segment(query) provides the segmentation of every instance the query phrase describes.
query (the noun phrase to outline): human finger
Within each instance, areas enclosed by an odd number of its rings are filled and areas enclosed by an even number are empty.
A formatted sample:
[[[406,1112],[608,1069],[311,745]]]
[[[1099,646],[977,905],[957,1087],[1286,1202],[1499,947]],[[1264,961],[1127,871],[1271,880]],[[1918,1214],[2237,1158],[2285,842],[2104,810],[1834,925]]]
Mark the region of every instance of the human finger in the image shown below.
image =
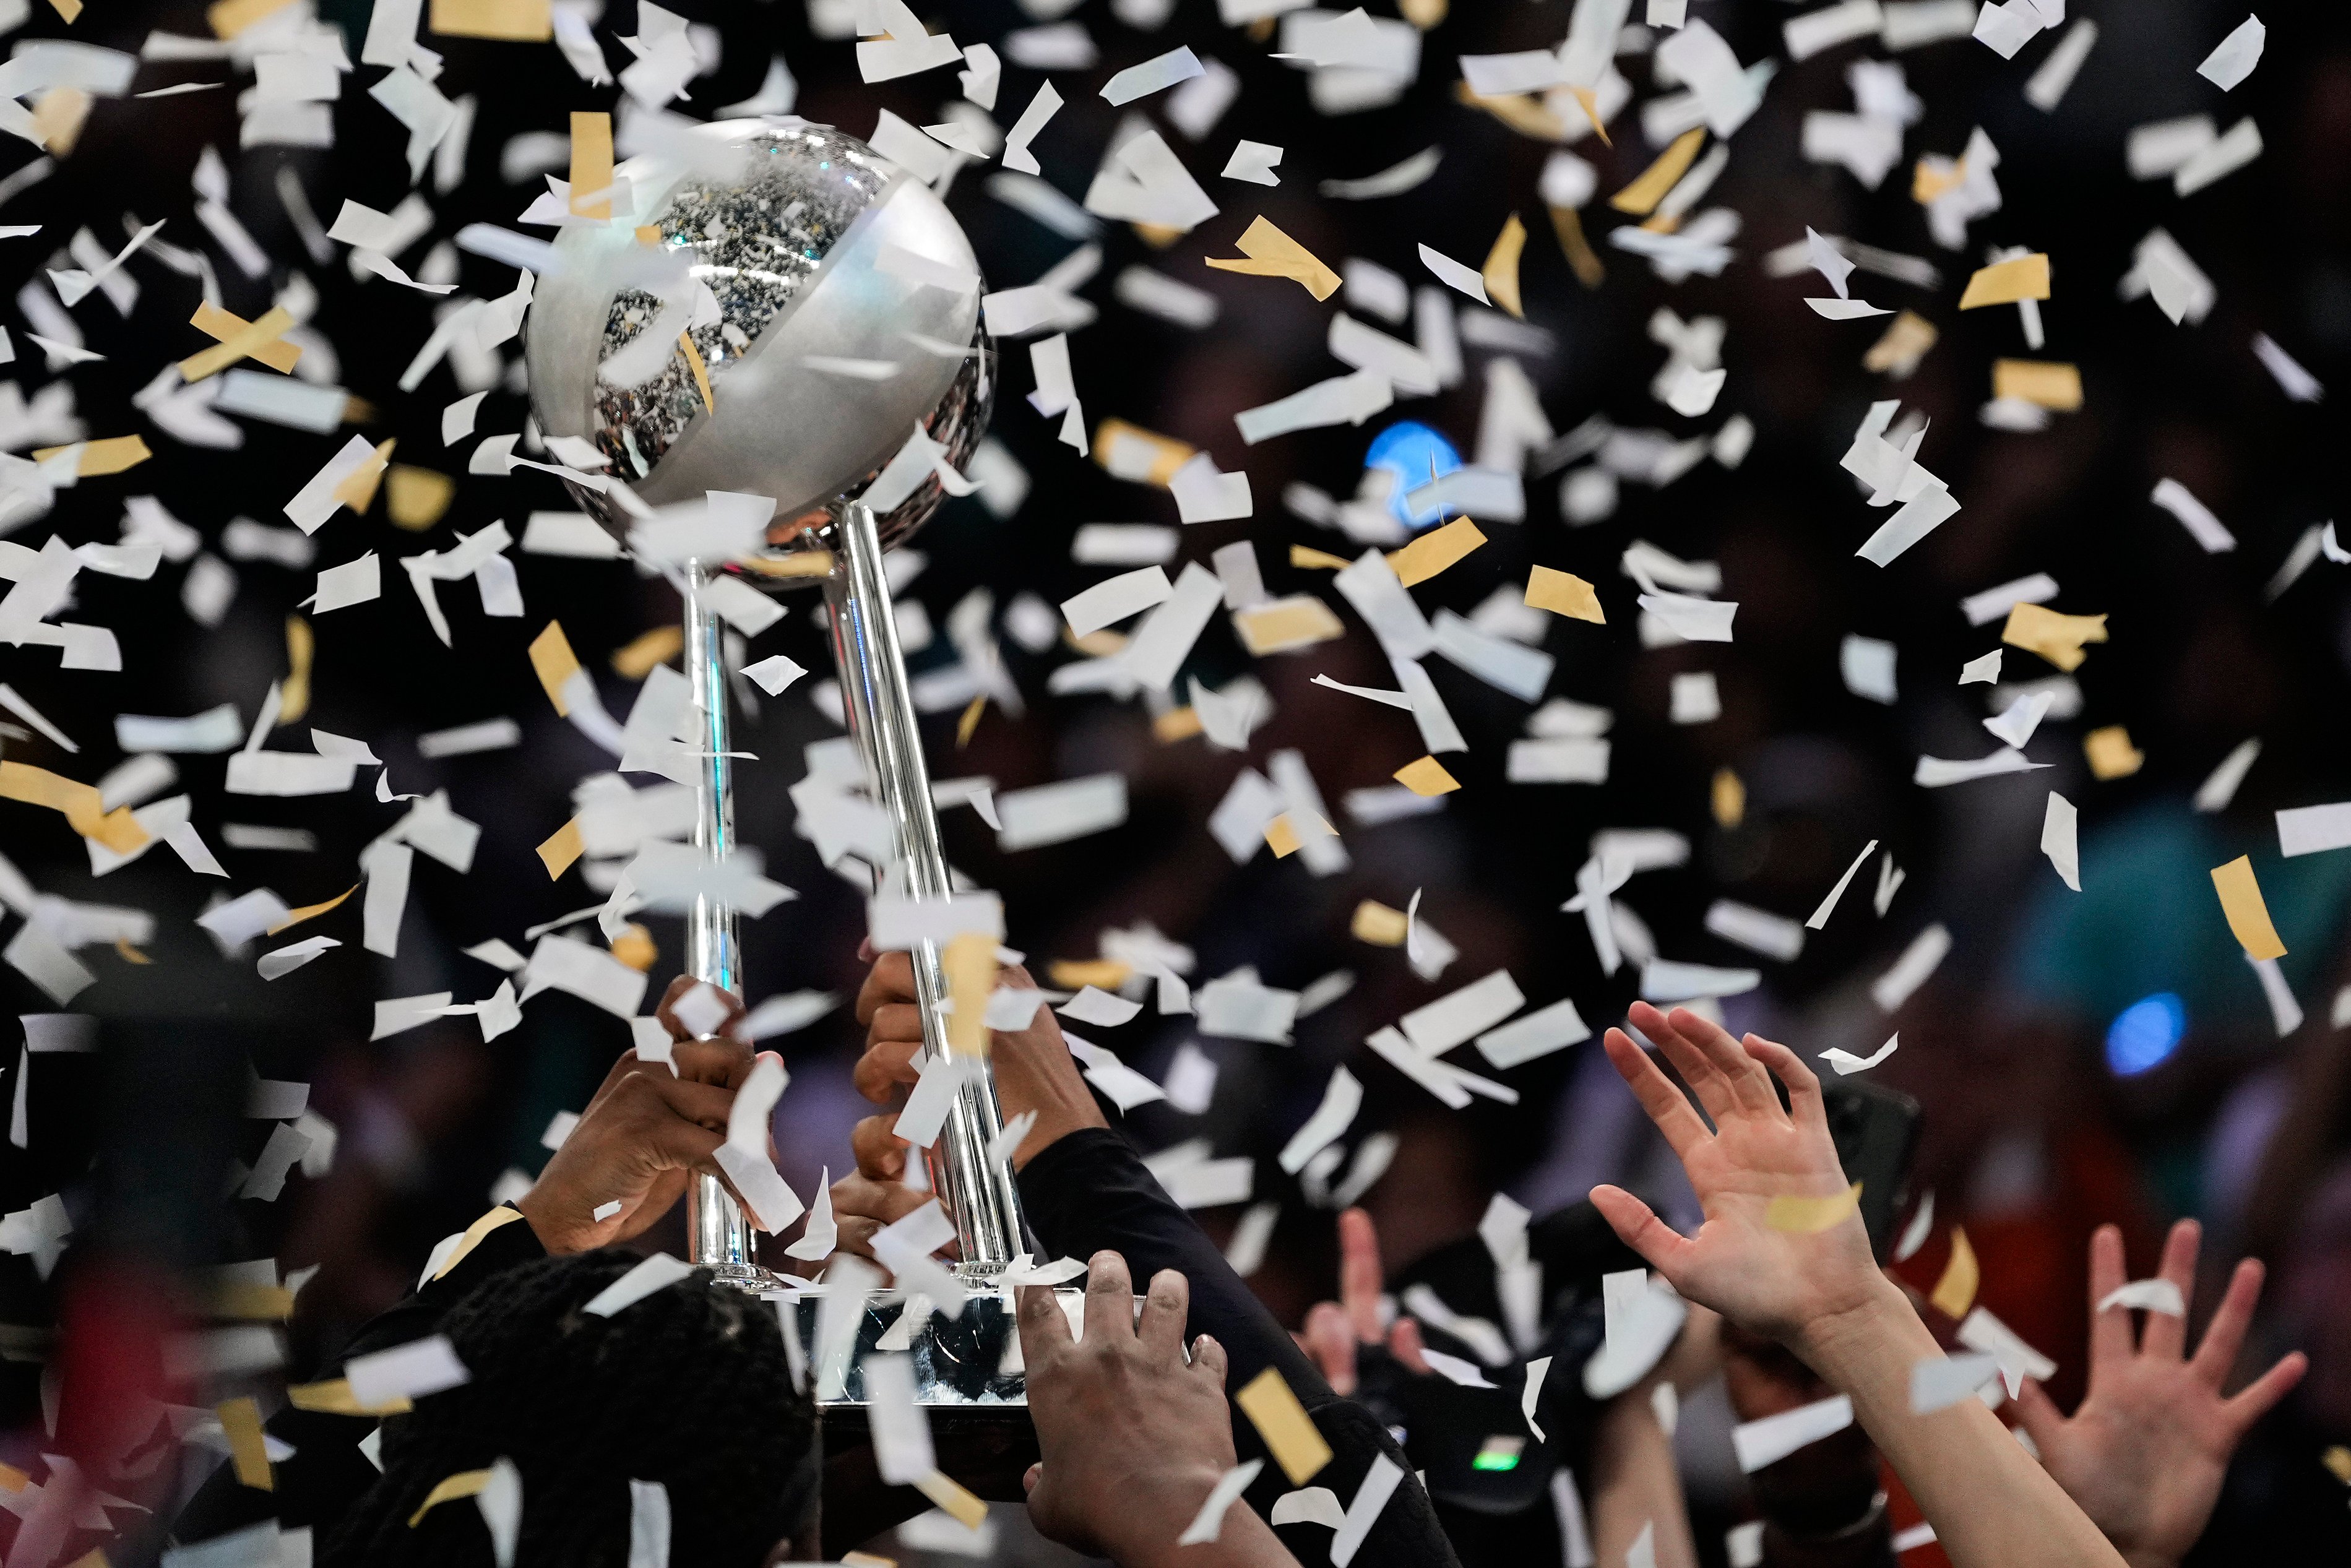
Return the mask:
[[[1390,1354],[1415,1374],[1426,1375],[1433,1370],[1424,1353],[1426,1349],[1422,1328],[1417,1321],[1409,1317],[1401,1317],[1390,1331],[1387,1342]]]
[[[1687,1281],[1687,1270],[1695,1244],[1662,1221],[1644,1200],[1613,1185],[1601,1185],[1591,1189],[1590,1199],[1617,1236],[1679,1291]]]
[[[707,1040],[684,1040],[672,1042],[670,1057],[675,1067],[675,1076],[683,1079],[737,1090],[748,1077],[755,1060],[751,1048],[727,1037],[716,1036]]]
[[[1661,1011],[1647,1004],[1635,1002],[1628,1011],[1628,1019],[1655,1043],[1670,1062],[1712,1121],[1719,1125],[1737,1103],[1727,1081],[1698,1047],[1683,1038]]]
[[[1123,1257],[1116,1251],[1106,1249],[1095,1253],[1090,1261],[1087,1279],[1084,1323],[1085,1340],[1107,1346],[1132,1340],[1135,1333],[1132,1280]]]
[[[1154,1355],[1172,1359],[1180,1357],[1188,1312],[1189,1288],[1186,1276],[1175,1269],[1163,1269],[1153,1276],[1147,1287],[1136,1333],[1144,1349]]]
[[[2241,1260],[2192,1358],[2191,1369],[2198,1378],[2216,1393],[2224,1385],[2240,1353],[2264,1281],[2264,1266],[2255,1259]]]
[[[717,1024],[706,1031],[691,1029],[680,1019],[675,1010],[676,1005],[688,994],[707,983],[690,975],[681,975],[672,981],[656,1009],[655,1016],[669,1032],[673,1040],[683,1041],[713,1037],[727,1036],[732,1027],[744,1014],[745,1009],[741,1000],[726,988],[711,983],[709,988],[725,1009]]]
[[[642,1113],[657,1104],[684,1121],[725,1134],[735,1096],[734,1092],[716,1085],[673,1078],[657,1069],[635,1073],[622,1085],[622,1092],[630,1095],[630,1105]]]
[[[2090,1381],[2095,1386],[2104,1367],[2118,1366],[2134,1354],[2136,1338],[2130,1310],[2119,1306],[2101,1312],[2100,1303],[2125,1282],[2126,1271],[2123,1242],[2119,1227],[2105,1223],[2093,1233],[2089,1247],[2088,1284],[2090,1315]]]
[[[1690,1153],[1713,1136],[1682,1093],[1624,1030],[1611,1028],[1604,1036],[1604,1051],[1677,1156],[1687,1162]]]
[[[2195,1266],[2201,1228],[2194,1219],[2183,1219],[2175,1224],[2167,1238],[2158,1270],[2158,1277],[2173,1283],[2179,1289],[2183,1306],[2193,1297]],[[2186,1336],[2186,1317],[2149,1312],[2140,1336],[2140,1353],[2177,1361],[2183,1353]]]
[[[914,1084],[921,1075],[913,1060],[920,1042],[916,1041],[887,1041],[869,1047],[857,1061],[852,1073],[852,1082],[860,1095],[877,1104],[889,1103],[898,1087]]]
[[[1046,1371],[1072,1347],[1071,1331],[1050,1286],[1023,1286],[1018,1291],[1018,1326],[1024,1362],[1031,1376]]]
[[[865,1117],[853,1125],[851,1138],[857,1173],[876,1181],[895,1181],[903,1176],[906,1168],[908,1145],[895,1134],[895,1112]]]
[[[1203,1333],[1195,1339],[1192,1345],[1192,1371],[1219,1391],[1224,1388],[1228,1372],[1228,1356],[1221,1343],[1212,1336]]]
[[[1366,1211],[1353,1207],[1340,1215],[1338,1228],[1341,1254],[1339,1276],[1340,1301],[1359,1343],[1374,1343],[1381,1338],[1380,1304],[1383,1278],[1376,1228]]]
[[[1667,1019],[1675,1033],[1698,1049],[1724,1080],[1735,1103],[1746,1113],[1784,1124],[1787,1118],[1769,1075],[1740,1042],[1718,1024],[1689,1009],[1677,1007]]]
[[[2294,1351],[2283,1357],[2251,1385],[2225,1402],[2223,1408],[2231,1419],[2232,1429],[2239,1437],[2298,1385],[2308,1372],[2309,1360],[2302,1351]]]
[[[885,1226],[914,1212],[932,1200],[930,1195],[898,1183],[874,1180],[854,1172],[835,1181],[831,1190],[836,1217],[859,1216]]]
[[[2039,1452],[2045,1454],[2054,1451],[2057,1445],[2063,1441],[2065,1419],[2037,1381],[2028,1378],[2020,1384],[2014,1405],[2020,1425],[2032,1438]]]
[[[1301,1338],[1301,1346],[1334,1392],[1343,1397],[1351,1396],[1356,1388],[1357,1343],[1344,1310],[1337,1302],[1324,1301],[1316,1303],[1308,1313]]]
[[[879,1221],[861,1216],[842,1216],[836,1206],[836,1236],[833,1250],[837,1253],[848,1253],[870,1260],[873,1258],[872,1239],[882,1228]]]
[[[1750,1033],[1740,1042],[1745,1054],[1771,1072],[1787,1088],[1789,1097],[1788,1113],[1792,1124],[1823,1139],[1830,1136],[1825,1114],[1824,1099],[1819,1077],[1791,1047]]]
[[[921,1041],[924,1038],[921,1009],[916,1003],[909,1002],[886,1002],[878,1007],[869,1023],[867,1040],[869,1049],[884,1042]]]
[[[885,1004],[913,1001],[916,996],[911,956],[904,952],[886,952],[872,960],[856,1000],[855,1018],[861,1025],[872,1024],[876,1009]]]

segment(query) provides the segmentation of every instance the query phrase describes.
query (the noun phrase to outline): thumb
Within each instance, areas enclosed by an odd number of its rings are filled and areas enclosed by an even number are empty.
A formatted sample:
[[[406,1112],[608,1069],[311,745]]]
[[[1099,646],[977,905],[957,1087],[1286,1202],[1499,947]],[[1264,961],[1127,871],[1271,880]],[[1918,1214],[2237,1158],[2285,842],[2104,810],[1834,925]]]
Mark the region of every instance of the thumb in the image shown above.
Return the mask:
[[[1695,1245],[1660,1219],[1646,1202],[1632,1194],[1610,1184],[1591,1188],[1590,1199],[1618,1238],[1679,1291],[1682,1286],[1685,1268]]]
[[[1034,1491],[1041,1480],[1043,1469],[1042,1461],[1037,1461],[1029,1466],[1022,1477],[1022,1484],[1025,1496]]]
[[[1409,1370],[1416,1374],[1426,1375],[1433,1371],[1423,1354],[1425,1346],[1421,1327],[1416,1320],[1404,1316],[1393,1326],[1388,1338],[1388,1347],[1391,1354]]]
[[[2014,1401],[2019,1424],[2032,1438],[2036,1447],[2044,1456],[2051,1452],[2053,1446],[2062,1440],[2066,1421],[2038,1382],[2027,1378],[2022,1383]]]

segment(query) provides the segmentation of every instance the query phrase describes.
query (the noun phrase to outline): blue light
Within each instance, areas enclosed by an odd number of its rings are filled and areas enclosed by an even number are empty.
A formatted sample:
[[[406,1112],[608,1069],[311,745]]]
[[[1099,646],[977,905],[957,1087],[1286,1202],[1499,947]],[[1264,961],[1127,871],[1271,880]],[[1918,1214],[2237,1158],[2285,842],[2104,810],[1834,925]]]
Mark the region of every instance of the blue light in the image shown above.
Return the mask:
[[[2107,1065],[2119,1077],[2133,1077],[2157,1067],[2174,1054],[2185,1032],[2186,1016],[2183,1003],[2176,994],[2156,993],[2130,1005],[2116,1017],[2107,1032],[2105,1048]]]
[[[1365,467],[1388,470],[1395,477],[1388,504],[1391,514],[1406,526],[1416,529],[1429,526],[1442,516],[1441,509],[1430,507],[1416,514],[1406,507],[1404,497],[1408,491],[1429,484],[1433,478],[1456,471],[1463,466],[1456,447],[1439,432],[1420,422],[1404,421],[1389,426],[1374,437],[1366,454]]]

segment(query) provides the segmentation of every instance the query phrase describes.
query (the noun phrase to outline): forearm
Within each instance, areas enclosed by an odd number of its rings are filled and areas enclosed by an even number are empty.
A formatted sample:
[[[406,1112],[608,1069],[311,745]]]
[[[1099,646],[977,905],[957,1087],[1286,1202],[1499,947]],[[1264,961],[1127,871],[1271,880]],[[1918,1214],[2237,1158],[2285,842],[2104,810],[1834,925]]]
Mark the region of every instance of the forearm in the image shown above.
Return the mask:
[[[1645,1526],[1653,1526],[1654,1561],[1657,1568],[1693,1568],[1698,1562],[1671,1440],[1656,1419],[1649,1396],[1653,1384],[1646,1381],[1612,1401],[1598,1422],[1592,1447],[1590,1515],[1594,1555],[1602,1564],[1623,1563]]]
[[[1149,1547],[1113,1548],[1108,1552],[1116,1568],[1301,1568],[1296,1558],[1283,1546],[1270,1525],[1242,1500],[1236,1500],[1224,1514],[1216,1541],[1186,1546],[1176,1543],[1182,1529],[1155,1531],[1155,1541]],[[1201,1489],[1201,1500],[1206,1501],[1207,1490]]]
[[[2124,1562],[2093,1523],[1981,1402],[1971,1397],[1931,1415],[1915,1415],[1910,1406],[1911,1368],[1943,1353],[1896,1289],[1887,1283],[1864,1305],[1833,1322],[1813,1325],[1793,1348],[1832,1385],[1851,1397],[1857,1419],[1909,1489],[1956,1568],[2078,1568],[2085,1563],[2117,1568]]]

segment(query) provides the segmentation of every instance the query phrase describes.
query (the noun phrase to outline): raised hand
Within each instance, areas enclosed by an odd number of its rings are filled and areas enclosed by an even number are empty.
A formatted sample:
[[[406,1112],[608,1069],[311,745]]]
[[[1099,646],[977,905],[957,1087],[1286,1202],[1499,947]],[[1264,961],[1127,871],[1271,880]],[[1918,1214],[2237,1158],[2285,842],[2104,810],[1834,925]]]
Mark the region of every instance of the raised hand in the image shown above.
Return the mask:
[[[1613,1186],[1595,1186],[1590,1197],[1619,1236],[1683,1294],[1756,1333],[1782,1341],[1867,1304],[1885,1290],[1859,1214],[1850,1209],[1823,1228],[1807,1230],[1808,1215],[1848,1190],[1827,1124],[1818,1079],[1790,1049],[1750,1034],[1742,1041],[1686,1008],[1668,1014],[1636,1002],[1630,1021],[1660,1046],[1714,1124],[1713,1131],[1654,1061],[1621,1029],[1606,1031],[1605,1051],[1684,1166],[1706,1218],[1693,1237],[1680,1237],[1637,1197]],[[1774,1199],[1796,1199],[1774,1225]],[[1772,1075],[1787,1085],[1789,1105],[1782,1107]]]
[[[1418,1322],[1404,1316],[1384,1331],[1381,1322],[1383,1272],[1375,1228],[1365,1210],[1351,1207],[1339,1216],[1338,1229],[1341,1251],[1339,1301],[1317,1302],[1309,1312],[1297,1341],[1338,1395],[1350,1397],[1358,1386],[1357,1362],[1361,1346],[1385,1343],[1391,1355],[1415,1374],[1429,1374]]]
[[[2232,1397],[2222,1393],[2244,1339],[2262,1284],[2263,1266],[2251,1259],[2240,1262],[2195,1354],[2185,1355],[2186,1324],[2181,1318],[2150,1312],[2135,1337],[2129,1307],[2098,1308],[2103,1299],[2126,1282],[2121,1233],[2110,1224],[2095,1231],[2090,1243],[2089,1301],[2092,1318],[2087,1395],[2071,1417],[2063,1416],[2037,1383],[2025,1383],[2017,1400],[2021,1422],[2040,1450],[2044,1466],[2136,1568],[2171,1568],[2193,1546],[2216,1504],[2230,1458],[2248,1430],[2303,1378],[2308,1361],[2300,1352],[2291,1353]],[[2158,1276],[2178,1287],[2183,1303],[2191,1299],[2200,1237],[2196,1221],[2183,1219],[2172,1228]]]

